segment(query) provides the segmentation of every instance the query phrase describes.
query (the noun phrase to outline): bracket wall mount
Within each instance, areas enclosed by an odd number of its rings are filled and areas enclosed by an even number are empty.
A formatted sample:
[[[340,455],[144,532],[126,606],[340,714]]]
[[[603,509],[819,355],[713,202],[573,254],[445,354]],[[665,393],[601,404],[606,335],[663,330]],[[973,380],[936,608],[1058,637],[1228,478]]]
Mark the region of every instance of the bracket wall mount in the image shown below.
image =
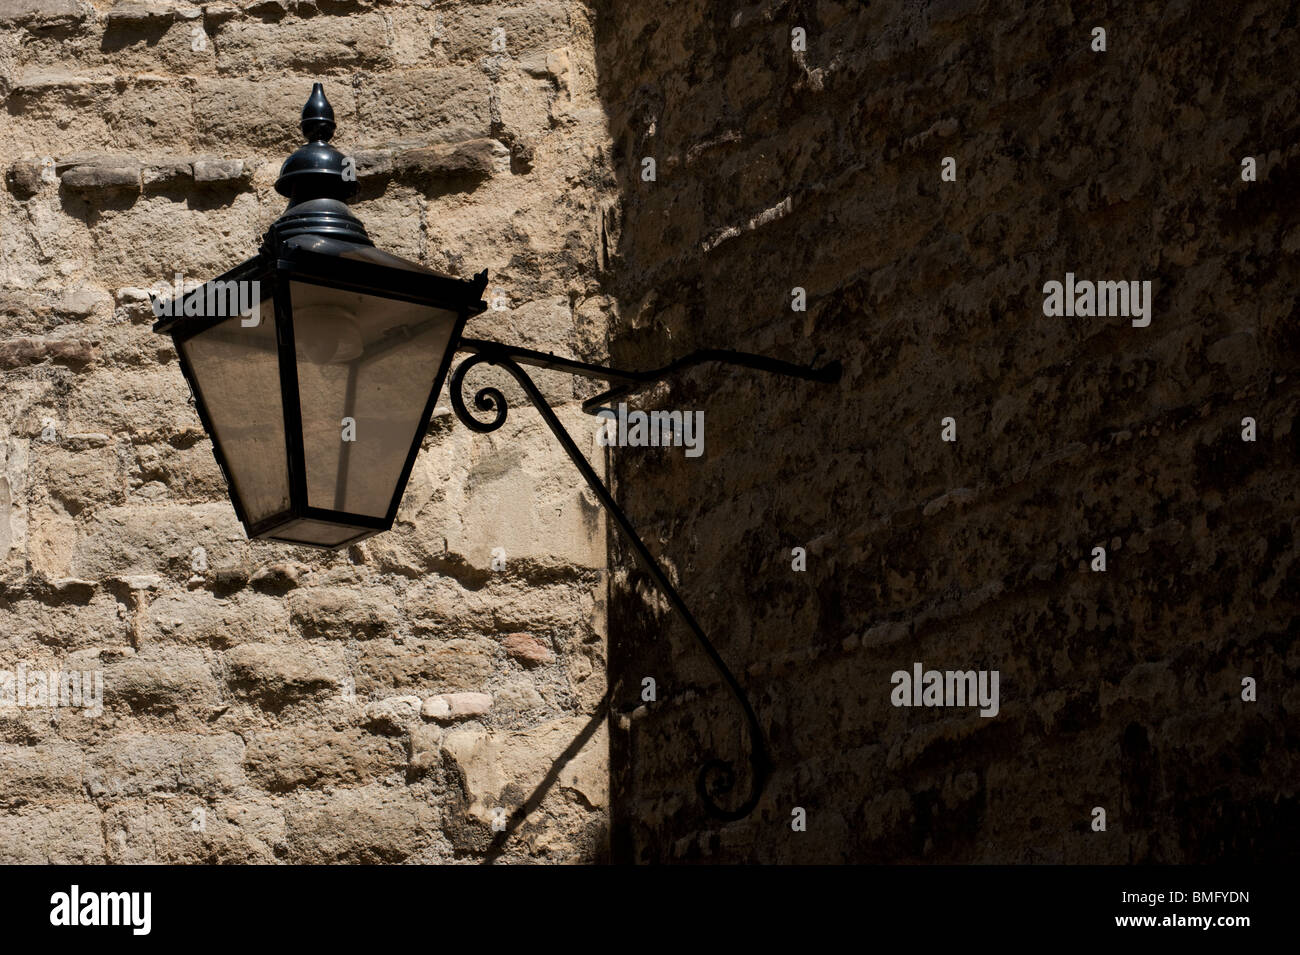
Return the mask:
[[[715,757],[705,762],[696,776],[696,792],[711,815],[730,822],[748,816],[756,807],[773,768],[765,735],[746,693],[617,502],[522,366],[527,365],[614,383],[608,390],[583,402],[583,410],[594,415],[608,402],[662,381],[680,370],[710,361],[808,381],[834,384],[842,375],[839,361],[813,368],[749,353],[716,349],[696,351],[661,368],[648,371],[623,370],[565,358],[548,353],[477,339],[461,338],[455,350],[471,354],[453,370],[448,386],[454,413],[465,426],[478,433],[489,433],[504,425],[509,409],[504,395],[497,387],[481,387],[471,399],[475,411],[492,415],[480,421],[466,403],[465,378],[471,370],[482,364],[502,368],[517,382],[637,556],[719,674],[745,717],[750,743],[748,793],[739,804],[728,807],[722,803],[737,790],[736,762]]]

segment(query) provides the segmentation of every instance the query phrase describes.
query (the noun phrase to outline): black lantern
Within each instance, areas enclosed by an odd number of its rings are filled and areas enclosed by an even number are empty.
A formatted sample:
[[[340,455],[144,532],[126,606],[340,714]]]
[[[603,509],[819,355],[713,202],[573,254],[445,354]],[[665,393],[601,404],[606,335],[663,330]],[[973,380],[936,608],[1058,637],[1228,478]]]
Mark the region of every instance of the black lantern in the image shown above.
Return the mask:
[[[308,141],[285,161],[275,188],[289,199],[288,209],[271,227],[257,256],[189,293],[155,324],[155,331],[169,333],[229,488],[235,510],[249,536],[332,549],[390,528],[466,318],[482,311],[486,271],[469,281],[448,277],[377,249],[345,203],[357,189],[342,153],[327,143],[336,129],[331,108],[317,82],[303,111],[301,128]]]
[[[356,178],[346,157],[328,143],[335,130],[333,112],[317,82],[301,116],[306,143],[285,161],[275,187],[290,203],[268,231],[256,257],[169,303],[153,303],[160,317],[153,330],[171,335],[196,408],[227,482],[234,508],[250,537],[328,548],[341,547],[390,528],[454,353],[469,353],[450,376],[449,395],[457,419],[477,433],[493,432],[505,423],[508,408],[502,391],[489,386],[476,391],[472,411],[463,394],[467,372],[484,363],[512,376],[705,652],[742,709],[750,736],[748,796],[729,808],[718,801],[737,790],[733,761],[709,760],[697,775],[697,792],[708,810],[723,818],[740,819],[756,807],[771,768],[761,725],[739,684],[633,526],[523,367],[528,364],[614,384],[582,404],[588,413],[696,364],[717,363],[826,384],[839,380],[838,361],[816,368],[731,350],[703,349],[648,372],[618,369],[501,343],[461,337],[467,319],[484,311],[485,270],[470,280],[452,278],[376,249],[344,201],[356,192]]]

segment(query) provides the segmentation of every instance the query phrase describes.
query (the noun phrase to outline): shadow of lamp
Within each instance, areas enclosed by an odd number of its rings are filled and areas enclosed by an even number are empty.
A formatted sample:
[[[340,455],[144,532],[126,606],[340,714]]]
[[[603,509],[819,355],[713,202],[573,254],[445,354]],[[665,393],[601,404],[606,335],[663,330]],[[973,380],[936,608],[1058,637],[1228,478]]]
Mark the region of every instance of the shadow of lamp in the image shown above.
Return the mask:
[[[746,716],[751,744],[748,796],[730,809],[718,802],[736,790],[734,764],[712,759],[697,774],[697,791],[709,811],[722,818],[742,819],[756,806],[772,767],[762,729],[743,690],[617,503],[522,366],[528,365],[608,382],[610,389],[582,403],[586,413],[693,365],[712,361],[815,382],[837,382],[839,363],[813,368],[740,352],[712,349],[693,353],[662,368],[642,372],[612,368],[461,334],[467,319],[485,310],[486,269],[468,280],[444,275],[377,249],[345,202],[357,191],[354,171],[346,157],[329,143],[335,129],[333,110],[317,82],[303,110],[301,128],[307,141],[285,161],[275,188],[290,201],[284,213],[271,225],[256,256],[164,306],[155,300],[155,332],[169,334],[239,519],[250,538],[334,549],[390,529],[454,354],[468,354],[449,377],[450,400],[458,420],[477,433],[492,432],[505,422],[508,403],[496,387],[478,389],[469,408],[463,391],[466,374],[481,363],[501,368],[514,378],[709,658]]]

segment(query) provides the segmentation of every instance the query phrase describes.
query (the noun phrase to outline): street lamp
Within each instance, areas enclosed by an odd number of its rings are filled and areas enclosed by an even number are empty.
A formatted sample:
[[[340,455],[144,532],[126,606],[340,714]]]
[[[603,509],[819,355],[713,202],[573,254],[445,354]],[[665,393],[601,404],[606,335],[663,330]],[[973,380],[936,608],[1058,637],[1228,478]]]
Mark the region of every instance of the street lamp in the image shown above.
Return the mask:
[[[612,383],[612,387],[582,404],[587,413],[696,363],[719,362],[812,381],[835,382],[840,364],[812,368],[750,354],[716,349],[695,352],[663,368],[640,372],[610,368],[533,350],[462,336],[466,320],[485,310],[486,269],[469,280],[450,277],[377,249],[344,201],[356,193],[356,177],[346,156],[328,143],[335,131],[334,112],[317,82],[303,110],[301,128],[307,141],[285,161],[275,187],[290,203],[266,233],[256,256],[170,303],[154,302],[161,316],[153,331],[171,335],[197,411],[229,488],[232,504],[249,537],[334,549],[390,529],[454,353],[470,354],[451,375],[450,398],[456,417],[477,433],[494,432],[506,419],[507,403],[498,388],[484,387],[473,396],[474,410],[492,417],[477,419],[462,394],[466,373],[483,362],[504,369],[515,379],[714,664],[745,713],[751,738],[749,795],[738,808],[725,809],[716,800],[736,787],[731,764],[714,759],[701,770],[696,788],[709,810],[725,818],[741,818],[755,807],[770,769],[762,730],[745,694],[609,491],[521,365],[543,367]]]
[[[343,200],[356,192],[355,177],[345,175],[345,156],[328,143],[335,130],[333,111],[317,83],[303,111],[302,130],[308,141],[285,161],[275,188],[290,200],[286,212],[270,227],[258,255],[189,293],[154,329],[170,334],[230,491],[233,506],[249,537],[331,548],[347,545],[391,527],[434,403],[467,317],[482,311],[486,272],[471,281],[453,279],[377,249]]]

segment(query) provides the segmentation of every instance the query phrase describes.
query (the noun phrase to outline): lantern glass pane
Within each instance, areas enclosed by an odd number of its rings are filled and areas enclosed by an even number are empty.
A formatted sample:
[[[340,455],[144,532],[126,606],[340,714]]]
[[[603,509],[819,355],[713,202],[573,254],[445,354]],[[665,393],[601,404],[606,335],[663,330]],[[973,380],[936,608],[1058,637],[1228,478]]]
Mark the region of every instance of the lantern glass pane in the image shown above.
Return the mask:
[[[178,344],[188,363],[201,401],[212,426],[212,436],[225,461],[230,483],[244,510],[249,525],[290,508],[290,493],[275,325],[269,300],[263,300],[251,317],[232,316]]]
[[[425,407],[459,317],[456,312],[293,280],[290,290],[303,437],[308,506],[380,518],[386,517],[413,445],[422,439],[421,428]]]
[[[272,539],[291,543],[333,548],[365,535],[367,531],[349,526],[304,518],[295,520],[277,527],[267,535]]]

